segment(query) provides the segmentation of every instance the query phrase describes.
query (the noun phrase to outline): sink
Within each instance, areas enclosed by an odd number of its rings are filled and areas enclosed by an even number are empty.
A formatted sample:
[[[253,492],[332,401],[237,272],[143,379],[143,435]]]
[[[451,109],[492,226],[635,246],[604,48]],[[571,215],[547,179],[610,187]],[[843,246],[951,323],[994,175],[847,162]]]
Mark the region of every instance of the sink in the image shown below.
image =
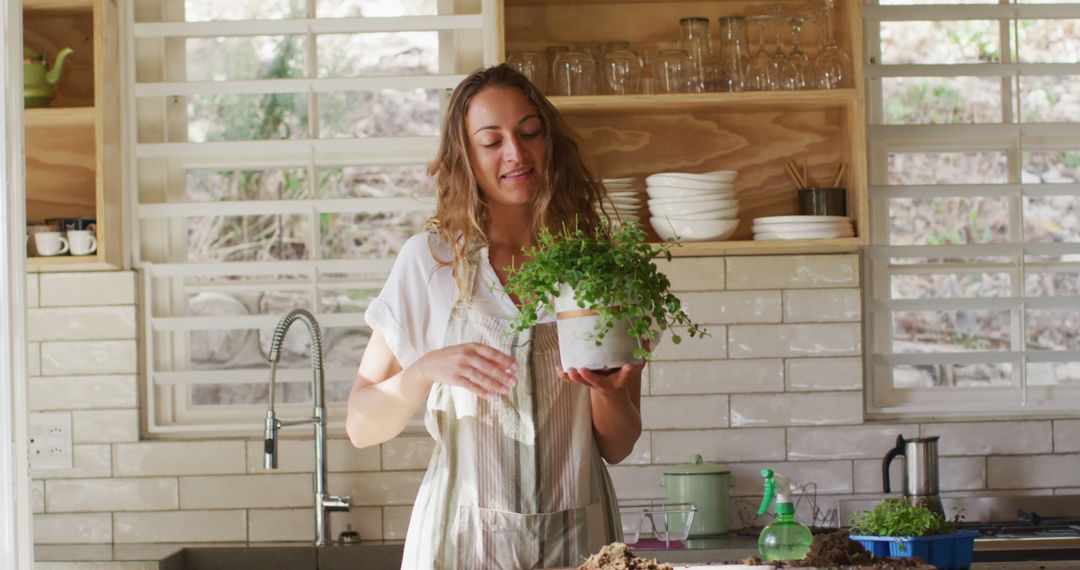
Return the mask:
[[[403,545],[361,544],[357,545],[337,545],[318,547],[308,545],[252,547],[198,547],[184,548],[160,562],[158,570],[263,570],[270,568],[277,570],[400,570]]]

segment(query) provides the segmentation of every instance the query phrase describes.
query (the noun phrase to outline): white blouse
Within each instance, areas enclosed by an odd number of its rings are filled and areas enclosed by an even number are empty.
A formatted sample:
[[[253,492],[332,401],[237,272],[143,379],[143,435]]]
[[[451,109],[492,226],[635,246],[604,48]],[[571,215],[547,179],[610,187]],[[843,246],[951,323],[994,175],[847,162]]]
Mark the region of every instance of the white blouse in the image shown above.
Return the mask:
[[[435,256],[442,260],[451,260],[451,249],[438,235],[425,232],[410,237],[401,249],[379,295],[372,301],[365,313],[365,321],[373,330],[381,332],[403,369],[430,351],[443,348],[451,311],[458,298],[458,288],[453,278],[451,265],[440,265]],[[485,246],[480,253],[480,264],[474,300],[474,310],[504,318],[514,318],[519,310],[502,288]],[[549,322],[555,319],[552,314],[540,315],[539,322]]]

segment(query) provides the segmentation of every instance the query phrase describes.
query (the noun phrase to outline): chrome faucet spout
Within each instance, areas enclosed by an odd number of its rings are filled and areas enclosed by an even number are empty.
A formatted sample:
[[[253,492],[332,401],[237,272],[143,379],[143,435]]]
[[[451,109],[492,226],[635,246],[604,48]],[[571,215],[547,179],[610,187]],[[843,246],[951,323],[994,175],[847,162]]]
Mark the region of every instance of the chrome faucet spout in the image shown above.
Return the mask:
[[[327,495],[326,421],[322,340],[318,324],[314,316],[304,309],[295,309],[284,316],[277,325],[271,340],[268,358],[270,362],[270,377],[267,408],[264,430],[264,468],[277,469],[277,431],[289,426],[310,424],[314,425],[315,464],[315,544],[321,546],[329,543],[331,534],[330,529],[329,513],[333,511],[348,511],[351,505],[350,497]],[[276,368],[280,358],[282,344],[290,326],[299,319],[305,324],[311,337],[311,362],[313,370],[312,386],[313,404],[313,416],[293,419],[278,419],[274,411],[275,399]]]

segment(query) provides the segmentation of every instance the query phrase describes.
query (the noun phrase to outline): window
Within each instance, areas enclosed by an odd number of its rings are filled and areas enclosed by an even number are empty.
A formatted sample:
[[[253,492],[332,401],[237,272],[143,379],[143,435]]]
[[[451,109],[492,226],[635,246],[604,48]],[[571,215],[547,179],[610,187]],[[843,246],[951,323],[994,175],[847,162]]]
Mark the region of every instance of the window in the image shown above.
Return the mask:
[[[870,167],[871,246],[866,259],[868,314],[867,371],[870,415],[886,416],[1075,413],[1080,403],[1080,124],[1080,4],[1048,4],[1033,0],[883,0],[864,9],[867,52],[868,144]]]
[[[150,434],[258,433],[267,394],[269,337],[280,316],[296,306],[313,311],[323,328],[330,425],[341,424],[346,396],[370,333],[362,319],[367,303],[378,292],[401,244],[421,228],[434,209],[434,190],[424,171],[435,150],[445,96],[470,70],[501,60],[490,19],[496,14],[495,0],[481,0],[464,7],[438,0],[192,0],[141,0],[125,4],[127,83],[130,180],[133,188],[133,256],[142,278],[147,423]],[[286,338],[278,377],[281,407],[309,414],[311,373],[306,328],[295,325]]]

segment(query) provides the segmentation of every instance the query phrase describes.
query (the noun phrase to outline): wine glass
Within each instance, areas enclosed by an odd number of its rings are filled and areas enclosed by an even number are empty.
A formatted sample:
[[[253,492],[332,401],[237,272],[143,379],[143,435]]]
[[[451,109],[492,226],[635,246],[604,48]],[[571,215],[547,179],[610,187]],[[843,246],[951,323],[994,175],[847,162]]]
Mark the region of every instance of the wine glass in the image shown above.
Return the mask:
[[[839,46],[835,38],[832,22],[832,12],[835,6],[835,0],[824,0],[819,6],[819,19],[822,38],[822,46],[815,60],[815,73],[816,85],[823,89],[834,89],[842,86],[847,76],[847,71],[850,67],[850,58]]]
[[[766,25],[770,18],[767,14],[747,17],[749,21],[757,25],[758,33],[758,47],[751,57],[745,75],[747,88],[751,90],[763,91],[777,89],[776,79],[770,72],[770,62],[771,56],[766,47]]]
[[[812,80],[814,76],[812,64],[809,57],[801,49],[800,37],[803,24],[810,19],[800,16],[792,16],[787,20],[791,26],[792,38],[792,49],[787,55],[786,62],[783,68],[782,82],[786,89],[793,90],[813,88]]]
[[[773,13],[772,18],[776,23],[776,44],[774,52],[771,54],[769,62],[769,71],[770,83],[774,89],[782,89],[786,88],[783,82],[783,72],[787,62],[787,57],[783,50],[783,32],[785,28],[784,21],[784,9],[783,5],[777,4],[770,7]]]

